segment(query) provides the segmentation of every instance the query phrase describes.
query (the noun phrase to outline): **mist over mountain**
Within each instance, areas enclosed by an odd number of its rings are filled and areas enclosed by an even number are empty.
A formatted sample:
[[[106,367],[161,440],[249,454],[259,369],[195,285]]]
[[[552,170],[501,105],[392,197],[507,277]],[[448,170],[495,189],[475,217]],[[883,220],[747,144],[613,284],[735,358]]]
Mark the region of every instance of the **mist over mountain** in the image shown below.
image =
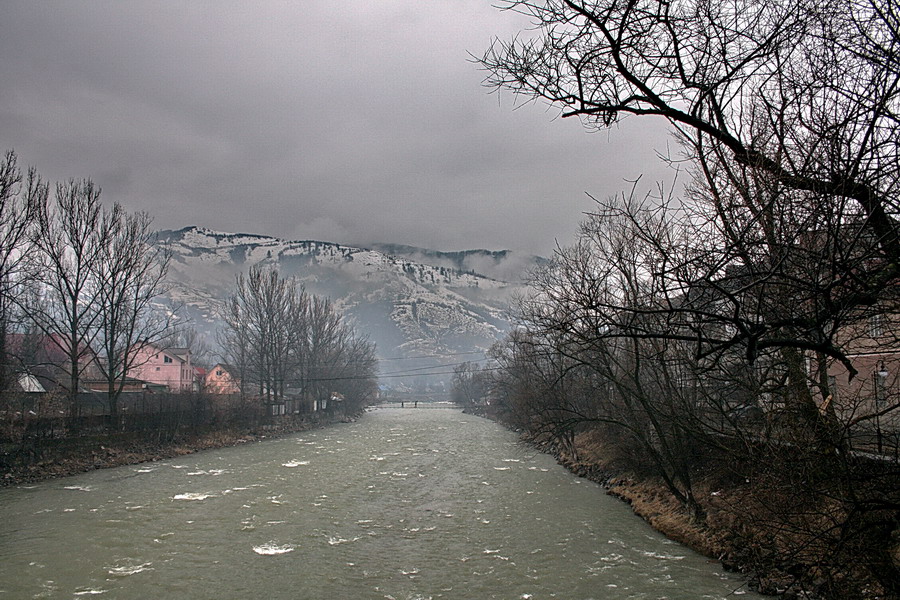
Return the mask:
[[[477,249],[458,251],[440,251],[405,245],[378,243],[368,245],[370,249],[413,262],[434,266],[449,268],[460,271],[473,273],[501,281],[516,283],[524,283],[529,272],[536,267],[547,264],[548,260],[539,256],[520,254],[507,250],[494,251],[482,249]]]
[[[456,252],[444,252],[399,245],[381,244],[362,249],[324,241],[288,241],[263,235],[218,232],[193,226],[177,230],[159,231],[157,243],[171,251],[169,302],[181,304],[197,330],[214,344],[224,300],[232,293],[236,274],[258,264],[277,266],[282,276],[295,277],[310,293],[331,298],[340,312],[377,345],[381,357],[431,357],[487,350],[509,327],[507,310],[513,295],[524,290],[523,273],[544,261],[540,257],[523,256],[507,251],[472,250]]]

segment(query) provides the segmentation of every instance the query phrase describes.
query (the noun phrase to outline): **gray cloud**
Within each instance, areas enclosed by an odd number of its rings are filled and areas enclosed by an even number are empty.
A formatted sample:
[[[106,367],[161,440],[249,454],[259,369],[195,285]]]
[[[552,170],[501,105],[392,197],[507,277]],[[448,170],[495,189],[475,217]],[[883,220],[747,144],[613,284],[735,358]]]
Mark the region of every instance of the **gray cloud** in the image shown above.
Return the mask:
[[[513,98],[488,94],[468,53],[481,54],[494,35],[507,39],[526,24],[516,15],[495,10],[484,0],[459,0],[429,3],[406,0],[274,2],[60,2],[6,2],[0,33],[0,149],[15,148],[23,162],[35,165],[46,178],[91,177],[103,187],[105,199],[152,213],[159,227],[174,228],[195,224],[218,229],[353,243],[390,242],[445,249],[504,248],[547,254],[557,239],[567,241],[590,203],[584,192],[604,197],[628,186],[624,180],[644,175],[647,188],[670,173],[654,157],[668,141],[661,124],[633,121],[607,134],[586,134],[577,122],[557,119],[555,110],[532,104],[513,111]]]

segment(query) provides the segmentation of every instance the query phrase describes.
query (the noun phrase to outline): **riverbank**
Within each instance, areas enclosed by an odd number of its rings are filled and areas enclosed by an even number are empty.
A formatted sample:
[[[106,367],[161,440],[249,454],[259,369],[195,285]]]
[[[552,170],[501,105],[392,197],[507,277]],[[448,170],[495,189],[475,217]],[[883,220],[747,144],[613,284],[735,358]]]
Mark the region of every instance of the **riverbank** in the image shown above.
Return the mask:
[[[347,417],[321,418],[285,418],[253,428],[198,431],[186,430],[170,440],[154,440],[152,436],[126,435],[99,435],[61,440],[56,444],[44,446],[40,457],[8,466],[0,476],[0,487],[32,483],[96,470],[163,460],[207,450],[256,442],[328,426],[348,419]]]
[[[49,589],[58,599],[89,595],[127,600],[155,597],[292,599],[297,598],[535,598],[726,598],[743,583],[702,558],[650,532],[619,503],[601,496],[593,484],[576,485],[570,474],[554,466],[552,458],[525,447],[497,424],[463,415],[452,409],[422,406],[418,409],[385,407],[370,411],[356,423],[325,428],[236,447],[0,491],[0,521],[12,524],[0,549],[0,588],[10,598],[37,598]]]
[[[674,427],[663,440],[658,430],[640,434],[619,424],[586,420],[573,425],[565,411],[533,414],[504,413],[499,406],[475,406],[469,411],[521,430],[533,427],[522,436],[578,475],[605,485],[611,494],[631,504],[634,512],[663,534],[747,576],[752,588],[764,594],[809,600],[895,600],[900,598],[900,473],[896,456],[851,451],[841,443],[823,443],[814,432],[788,421],[760,437],[751,434],[695,435],[696,431]]]
[[[635,514],[665,536],[721,564],[729,571],[741,573],[746,577],[750,588],[760,593],[788,599],[816,600],[825,597],[818,593],[815,579],[803,576],[815,572],[815,566],[798,559],[786,560],[771,553],[765,559],[766,549],[760,548],[758,540],[764,536],[763,529],[753,522],[752,511],[734,511],[735,506],[740,506],[742,495],[741,489],[723,487],[721,478],[715,473],[698,474],[694,487],[706,516],[704,523],[698,523],[672,495],[661,480],[645,473],[640,474],[627,470],[617,463],[614,450],[605,447],[601,436],[592,431],[576,436],[573,456],[542,440],[523,436],[525,441],[556,458],[557,462],[576,475],[599,484],[611,495],[629,504]]]

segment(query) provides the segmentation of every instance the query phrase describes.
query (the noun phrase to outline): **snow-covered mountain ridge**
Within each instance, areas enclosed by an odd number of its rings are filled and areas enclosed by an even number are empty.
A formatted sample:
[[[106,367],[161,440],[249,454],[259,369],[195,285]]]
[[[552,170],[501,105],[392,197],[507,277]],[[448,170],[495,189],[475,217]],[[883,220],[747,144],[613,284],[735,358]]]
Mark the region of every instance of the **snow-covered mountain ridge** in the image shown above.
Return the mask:
[[[382,356],[454,353],[487,348],[509,327],[506,312],[511,295],[523,289],[522,285],[479,274],[474,269],[476,259],[496,273],[511,270],[514,260],[534,267],[537,259],[512,257],[506,252],[471,251],[445,253],[404,246],[383,245],[372,250],[319,241],[288,241],[264,235],[219,232],[193,226],[179,230],[158,232],[158,244],[172,252],[169,274],[172,287],[169,297],[185,306],[197,329],[212,339],[220,321],[221,304],[233,288],[236,274],[256,264],[276,265],[282,275],[295,277],[311,293],[330,297],[341,311],[377,344]],[[467,270],[445,266],[451,264],[467,266]],[[409,257],[423,258],[434,264],[419,262]],[[385,251],[394,248],[396,255]]]

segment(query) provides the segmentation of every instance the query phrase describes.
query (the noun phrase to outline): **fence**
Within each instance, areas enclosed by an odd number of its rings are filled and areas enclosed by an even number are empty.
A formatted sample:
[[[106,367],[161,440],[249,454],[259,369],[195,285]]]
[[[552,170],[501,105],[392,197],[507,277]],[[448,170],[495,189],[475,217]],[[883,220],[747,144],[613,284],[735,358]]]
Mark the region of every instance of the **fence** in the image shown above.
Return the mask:
[[[198,393],[126,393],[120,396],[117,416],[111,416],[105,395],[92,393],[79,394],[76,410],[72,411],[67,399],[54,394],[11,394],[0,397],[0,443],[5,446],[64,438],[91,436],[100,433],[141,433],[154,432],[157,439],[170,439],[183,429],[257,427],[266,417],[265,406],[257,399],[232,396],[215,396]]]

